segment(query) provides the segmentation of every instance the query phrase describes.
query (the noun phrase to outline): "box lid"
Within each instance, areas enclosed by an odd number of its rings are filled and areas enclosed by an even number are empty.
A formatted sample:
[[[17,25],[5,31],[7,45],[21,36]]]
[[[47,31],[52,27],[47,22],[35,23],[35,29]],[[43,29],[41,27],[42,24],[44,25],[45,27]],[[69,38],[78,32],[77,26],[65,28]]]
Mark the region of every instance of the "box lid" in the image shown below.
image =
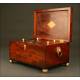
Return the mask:
[[[71,42],[71,8],[69,7],[65,7],[67,8],[59,8],[51,9],[39,10],[35,10],[34,13],[34,37],[42,39],[55,40],[65,40],[69,42],[70,40]]]

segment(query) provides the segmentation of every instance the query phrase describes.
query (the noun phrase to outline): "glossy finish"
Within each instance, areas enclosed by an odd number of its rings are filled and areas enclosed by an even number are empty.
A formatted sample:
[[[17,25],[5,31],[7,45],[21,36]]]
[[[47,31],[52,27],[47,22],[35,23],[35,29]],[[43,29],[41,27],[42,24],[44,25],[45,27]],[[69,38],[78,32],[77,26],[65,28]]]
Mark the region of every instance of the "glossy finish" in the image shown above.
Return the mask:
[[[69,7],[65,8],[60,8],[52,9],[42,10],[38,10],[34,11],[34,28],[33,39],[31,40],[26,40],[23,38],[22,40],[18,40],[10,42],[9,49],[9,58],[10,62],[16,61],[28,64],[42,69],[43,72],[47,72],[48,70],[48,68],[50,68],[54,66],[63,64],[68,65],[69,61],[69,47],[71,39],[71,32],[72,34],[71,29],[71,8]]]
[[[19,41],[15,41],[10,43],[10,48],[9,52],[10,51],[9,55],[9,59],[15,61],[17,61],[29,64],[43,69],[49,68],[56,65],[61,64],[67,64],[65,63],[69,62],[69,44],[68,42],[60,43],[54,43],[54,41],[49,41],[49,43],[47,46],[47,41],[43,40],[37,41],[32,40],[30,41],[23,41],[25,42]],[[57,51],[57,47],[60,47],[61,50],[59,54]]]

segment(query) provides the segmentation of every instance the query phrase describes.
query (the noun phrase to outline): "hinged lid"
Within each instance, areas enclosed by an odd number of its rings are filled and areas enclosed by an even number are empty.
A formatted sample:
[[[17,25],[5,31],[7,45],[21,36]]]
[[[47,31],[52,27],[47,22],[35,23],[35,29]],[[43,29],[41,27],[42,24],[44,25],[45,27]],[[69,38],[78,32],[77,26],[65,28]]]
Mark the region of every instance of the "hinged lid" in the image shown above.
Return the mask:
[[[71,25],[71,8],[69,7],[65,7],[67,8],[61,8],[51,9],[39,10],[35,10],[34,13],[34,37],[37,37],[41,39],[55,40],[62,39],[60,40],[65,40],[69,42],[71,39],[71,33],[70,29]]]

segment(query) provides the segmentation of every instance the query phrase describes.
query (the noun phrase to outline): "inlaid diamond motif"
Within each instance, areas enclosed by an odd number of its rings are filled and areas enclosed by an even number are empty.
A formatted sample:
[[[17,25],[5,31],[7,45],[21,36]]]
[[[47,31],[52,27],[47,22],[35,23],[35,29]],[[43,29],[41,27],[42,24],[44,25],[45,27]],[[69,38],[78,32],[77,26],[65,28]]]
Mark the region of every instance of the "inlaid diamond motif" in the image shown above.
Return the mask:
[[[48,25],[50,28],[54,28],[56,24],[54,23],[56,22],[50,21],[48,24]]]

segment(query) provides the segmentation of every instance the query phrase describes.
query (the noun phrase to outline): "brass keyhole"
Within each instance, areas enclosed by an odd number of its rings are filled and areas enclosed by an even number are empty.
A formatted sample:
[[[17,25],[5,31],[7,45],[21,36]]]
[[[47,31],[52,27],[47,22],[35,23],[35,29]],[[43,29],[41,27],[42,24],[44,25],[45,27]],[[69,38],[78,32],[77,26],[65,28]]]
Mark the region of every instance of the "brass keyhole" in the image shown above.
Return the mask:
[[[57,54],[59,57],[62,56],[61,47],[58,47],[56,48]]]
[[[49,45],[49,41],[47,41],[47,45]]]
[[[24,50],[26,50],[26,45],[24,45]]]

